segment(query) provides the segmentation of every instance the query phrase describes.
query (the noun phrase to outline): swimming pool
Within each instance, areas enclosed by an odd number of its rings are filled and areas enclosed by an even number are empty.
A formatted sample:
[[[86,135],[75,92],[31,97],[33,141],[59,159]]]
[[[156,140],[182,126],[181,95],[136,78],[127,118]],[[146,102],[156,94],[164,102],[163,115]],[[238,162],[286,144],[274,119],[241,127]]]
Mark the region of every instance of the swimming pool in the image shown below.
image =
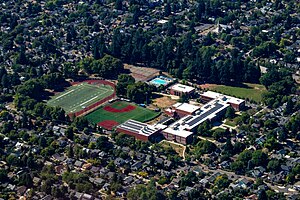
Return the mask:
[[[167,81],[159,78],[156,78],[150,81],[150,82],[155,85],[166,85],[167,83]]]
[[[157,77],[151,80],[150,83],[151,84],[158,86],[162,85],[165,86],[174,80],[172,79],[164,76],[161,76]]]

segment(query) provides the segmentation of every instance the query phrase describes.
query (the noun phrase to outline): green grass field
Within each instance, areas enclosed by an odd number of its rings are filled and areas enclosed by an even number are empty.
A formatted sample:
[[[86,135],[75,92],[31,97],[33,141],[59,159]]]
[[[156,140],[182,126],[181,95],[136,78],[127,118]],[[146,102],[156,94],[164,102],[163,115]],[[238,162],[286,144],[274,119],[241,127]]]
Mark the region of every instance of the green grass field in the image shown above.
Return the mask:
[[[221,85],[213,85],[209,87],[209,89],[228,95],[234,96],[240,98],[252,100],[258,103],[261,102],[262,98],[262,94],[267,91],[263,85],[257,84],[244,83],[244,85],[247,87],[237,87]]]
[[[122,101],[117,101],[107,105],[117,109],[121,109],[127,107],[128,105],[135,106],[137,107],[133,110],[128,112],[116,113],[107,111],[103,109],[104,107],[99,108],[85,116],[92,124],[96,124],[102,121],[107,120],[113,120],[121,124],[129,119],[137,120],[138,121],[143,122],[148,121],[154,118],[160,114],[161,113],[157,112],[139,106],[128,102]]]
[[[92,104],[97,102],[102,99],[114,93],[114,89],[111,87],[107,85],[94,85],[83,82],[77,85],[72,86],[66,89],[65,91],[58,94],[52,97],[47,103],[48,105],[53,106],[59,106],[63,108],[66,112],[66,113],[70,113],[77,112]]]

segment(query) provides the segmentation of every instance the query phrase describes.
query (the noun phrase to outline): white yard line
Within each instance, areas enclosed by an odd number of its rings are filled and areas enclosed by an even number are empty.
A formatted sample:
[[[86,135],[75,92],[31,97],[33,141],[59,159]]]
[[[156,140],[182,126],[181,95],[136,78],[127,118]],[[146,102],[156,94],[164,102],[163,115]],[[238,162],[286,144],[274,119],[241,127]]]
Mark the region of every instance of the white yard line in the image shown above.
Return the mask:
[[[104,88],[101,88],[105,91],[97,93],[96,96],[92,95],[91,97],[94,97],[86,101],[85,100],[87,99],[84,99],[84,102],[82,103],[78,102],[80,103],[75,104],[68,109],[68,110],[72,110],[69,112],[73,112],[78,109],[76,108],[79,106],[81,106],[91,101],[92,101],[100,96],[105,95],[105,94],[115,90],[112,89],[112,90]],[[82,86],[80,89],[79,87],[77,91],[80,90],[84,89]],[[82,85],[84,86],[88,86],[88,87],[91,85]],[[68,93],[64,94],[65,95]],[[62,97],[61,95],[60,97]],[[81,108],[80,109],[81,111]]]
[[[80,104],[80,106],[81,106],[99,97],[97,96],[99,95],[96,96],[93,98]]]
[[[76,89],[73,89],[69,91],[64,94],[63,93],[60,97],[59,95],[58,97],[54,99],[54,101],[59,99],[70,93],[74,91]]]

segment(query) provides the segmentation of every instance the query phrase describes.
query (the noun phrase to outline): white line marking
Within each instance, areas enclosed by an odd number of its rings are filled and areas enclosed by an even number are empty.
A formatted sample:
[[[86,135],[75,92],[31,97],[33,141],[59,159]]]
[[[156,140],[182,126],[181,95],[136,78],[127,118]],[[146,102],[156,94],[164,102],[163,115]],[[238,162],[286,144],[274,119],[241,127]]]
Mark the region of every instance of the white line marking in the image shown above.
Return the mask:
[[[80,104],[80,106],[81,106],[99,97],[97,96],[95,96],[95,97],[91,99]]]

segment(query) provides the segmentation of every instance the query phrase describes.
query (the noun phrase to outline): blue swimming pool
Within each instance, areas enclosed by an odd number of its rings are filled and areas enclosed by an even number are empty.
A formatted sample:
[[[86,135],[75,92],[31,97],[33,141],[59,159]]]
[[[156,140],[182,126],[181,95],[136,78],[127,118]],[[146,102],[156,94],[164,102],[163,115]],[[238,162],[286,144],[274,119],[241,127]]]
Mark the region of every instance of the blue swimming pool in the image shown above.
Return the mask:
[[[159,78],[156,78],[150,81],[150,82],[155,85],[166,85],[167,83],[167,81],[165,80],[163,80]]]
[[[150,85],[151,84],[158,86],[162,85],[165,86],[172,82],[173,80],[174,79],[163,76],[159,76],[155,78],[150,81]]]

